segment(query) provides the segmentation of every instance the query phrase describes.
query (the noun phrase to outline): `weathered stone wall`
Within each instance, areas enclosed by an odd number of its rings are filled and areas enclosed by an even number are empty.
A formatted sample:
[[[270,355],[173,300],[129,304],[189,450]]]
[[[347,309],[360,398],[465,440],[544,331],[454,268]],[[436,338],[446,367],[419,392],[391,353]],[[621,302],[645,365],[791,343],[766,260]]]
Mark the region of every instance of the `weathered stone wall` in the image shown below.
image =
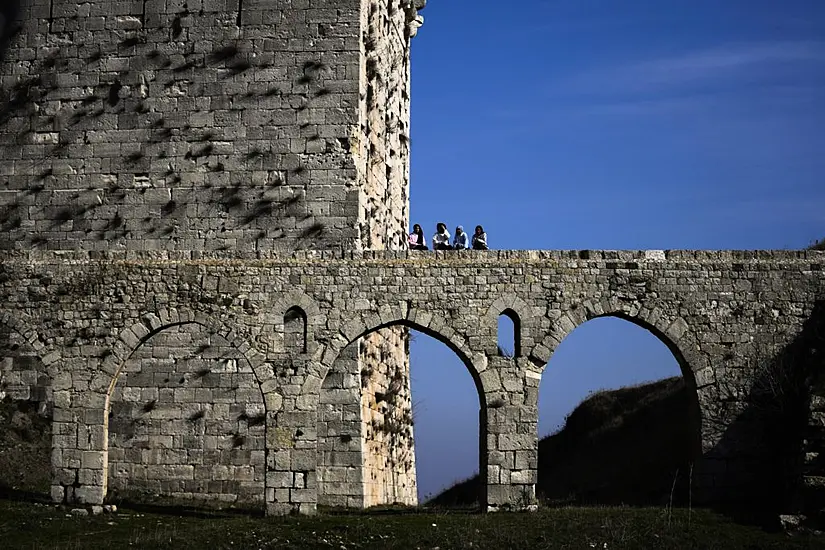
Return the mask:
[[[359,347],[363,347],[363,338],[343,350],[324,379],[321,387],[317,427],[318,433],[318,463],[317,468],[318,504],[337,507],[365,508],[364,427],[361,406],[362,379]]]
[[[349,144],[359,127],[361,44],[361,4],[360,0],[285,3],[266,0],[190,1],[29,0],[19,14],[19,29],[0,67],[0,226],[0,247],[21,249],[240,250],[356,248],[359,241],[359,183]]]
[[[10,325],[9,321],[0,317],[0,400],[7,399],[14,401],[29,401],[39,404],[44,413],[51,400],[51,394],[50,377],[37,349],[33,348],[27,337]]]
[[[30,0],[8,27],[13,37],[0,68],[0,249],[175,250],[223,252],[228,258],[239,252],[303,249],[397,249],[405,247],[409,205],[409,46],[420,21],[416,10],[424,3],[377,0],[320,1],[285,4],[266,0],[231,0],[226,2],[138,0],[134,2]],[[368,362],[372,346],[384,346],[384,335],[368,335],[361,361],[371,369],[409,370],[402,340],[398,340],[390,368]],[[362,460],[379,460],[385,449],[374,443]],[[176,480],[183,495],[191,480]],[[211,492],[198,485],[199,495]],[[386,329],[390,339],[398,330]]]
[[[399,250],[407,248],[407,233],[409,225],[410,79],[410,36],[409,17],[415,13],[414,9],[404,9],[404,3],[396,0],[371,0],[362,3],[361,19],[363,31],[361,36],[362,58],[360,68],[360,127],[357,136],[356,161],[359,177],[359,186],[363,194],[359,219],[364,249],[382,249]]]
[[[363,339],[370,344],[364,347],[361,364],[361,385],[357,394],[361,404],[364,490],[365,494],[365,506],[388,504],[414,505],[418,504],[412,417],[412,402],[409,363],[409,331],[399,326],[379,330]]]
[[[766,365],[799,344],[814,311],[825,299],[825,255],[816,252],[584,251],[417,253],[391,252],[312,252],[266,259],[191,259],[190,254],[6,253],[0,264],[0,318],[11,319],[40,355],[50,377],[54,398],[54,499],[98,503],[105,497],[110,454],[107,444],[107,400],[124,365],[157,334],[181,323],[198,323],[212,337],[219,335],[250,365],[263,398],[266,419],[264,497],[269,513],[312,512],[319,499],[318,463],[322,383],[344,349],[364,336],[385,327],[406,326],[440,339],[458,354],[475,380],[481,402],[482,471],[486,473],[484,502],[489,509],[523,506],[533,501],[536,471],[538,386],[544,366],[562,339],[584,321],[597,316],[619,316],[650,330],[671,348],[696,399],[693,413],[697,428],[697,462],[693,474],[695,499],[747,493],[754,485],[752,435],[749,397]],[[497,319],[503,311],[513,312],[519,328],[520,343],[515,358],[500,357],[497,348]],[[290,336],[294,308],[301,310],[305,339]]]
[[[263,502],[265,469],[265,411],[260,387],[248,362],[224,337],[211,333],[201,325],[189,323],[168,328],[149,337],[124,364],[112,390],[108,417],[108,487],[113,498],[151,498],[158,494],[174,498],[191,500],[196,499],[245,504]]]
[[[0,492],[14,491],[47,495],[52,481],[50,472],[51,458],[51,431],[52,415],[51,382],[52,375],[41,359],[43,348],[31,332],[9,315],[0,314]]]

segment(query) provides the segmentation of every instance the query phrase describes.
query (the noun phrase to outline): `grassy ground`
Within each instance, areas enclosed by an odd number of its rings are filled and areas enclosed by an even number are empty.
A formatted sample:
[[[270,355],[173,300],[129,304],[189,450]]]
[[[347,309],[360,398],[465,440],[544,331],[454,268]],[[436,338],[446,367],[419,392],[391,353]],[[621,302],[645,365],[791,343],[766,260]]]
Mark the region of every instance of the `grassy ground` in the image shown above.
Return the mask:
[[[825,540],[803,536],[791,537],[780,533],[769,534],[755,528],[734,524],[708,511],[676,509],[670,515],[662,508],[569,508],[547,509],[536,513],[475,515],[465,514],[404,513],[329,515],[312,517],[268,518],[215,513],[161,514],[124,510],[112,515],[73,517],[64,507],[0,500],[0,546],[11,549],[46,548],[172,548],[176,549],[258,548],[411,549],[508,549],[523,548],[676,549],[693,548],[710,549],[825,548]]]

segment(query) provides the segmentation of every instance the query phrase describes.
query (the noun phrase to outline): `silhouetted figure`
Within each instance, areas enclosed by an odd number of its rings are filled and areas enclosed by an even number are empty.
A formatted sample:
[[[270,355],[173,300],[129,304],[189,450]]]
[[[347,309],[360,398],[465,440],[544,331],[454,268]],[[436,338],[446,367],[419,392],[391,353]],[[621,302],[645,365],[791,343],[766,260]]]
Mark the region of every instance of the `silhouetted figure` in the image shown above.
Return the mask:
[[[463,226],[457,226],[455,236],[454,235],[453,248],[456,250],[465,250],[469,248],[469,238],[467,234],[463,231]]]
[[[472,238],[472,250],[488,250],[487,237],[486,233],[481,225],[476,225],[475,232]]]
[[[436,232],[432,239],[433,243],[433,250],[452,250],[452,246],[450,244],[451,237],[444,223],[438,223]]]
[[[408,243],[411,250],[428,250],[426,243],[426,239],[422,229],[419,224],[414,224],[413,230],[410,234]]]

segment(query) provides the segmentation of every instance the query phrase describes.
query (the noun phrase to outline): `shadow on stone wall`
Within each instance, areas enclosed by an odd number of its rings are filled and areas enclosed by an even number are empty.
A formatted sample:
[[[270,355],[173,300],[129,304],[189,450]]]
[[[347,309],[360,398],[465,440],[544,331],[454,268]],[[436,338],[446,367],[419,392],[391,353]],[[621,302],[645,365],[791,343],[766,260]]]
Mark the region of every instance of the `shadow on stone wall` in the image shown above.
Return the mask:
[[[22,2],[19,0],[3,0],[0,4],[0,61],[3,61],[8,44],[18,31],[16,20],[20,12]]]
[[[7,396],[0,401],[0,498],[6,498],[43,501],[48,500],[51,480],[51,408],[44,410],[40,402],[34,401],[14,400]]]
[[[43,500],[49,498],[51,481],[52,406],[51,401],[50,381],[45,368],[37,353],[19,333],[0,323],[0,496],[15,498]]]
[[[818,301],[798,336],[773,357],[755,352],[756,372],[747,385],[720,387],[719,405],[723,408],[741,405],[735,413],[735,420],[727,426],[718,444],[704,455],[702,466],[714,479],[712,494],[706,495],[714,507],[740,521],[753,522],[768,526],[778,526],[778,514],[798,513],[811,506],[802,493],[806,447],[813,439],[825,440],[825,427],[818,428],[822,433],[812,433],[809,421],[813,394],[824,393],[825,379],[822,375],[825,346],[825,301]]]

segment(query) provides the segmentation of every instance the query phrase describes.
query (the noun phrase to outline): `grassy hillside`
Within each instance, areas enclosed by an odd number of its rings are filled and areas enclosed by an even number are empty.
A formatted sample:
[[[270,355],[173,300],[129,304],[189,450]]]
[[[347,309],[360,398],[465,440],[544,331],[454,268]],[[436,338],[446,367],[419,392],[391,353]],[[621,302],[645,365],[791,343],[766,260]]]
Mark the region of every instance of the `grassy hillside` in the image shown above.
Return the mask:
[[[669,502],[672,489],[676,504],[687,497],[686,484],[690,469],[691,444],[695,439],[688,422],[688,393],[682,378],[678,377],[643,385],[595,393],[582,402],[568,417],[563,430],[540,440],[537,492],[541,501],[558,504],[608,504],[661,505]],[[474,477],[452,487],[429,501],[432,506],[468,506],[477,501],[479,478]],[[677,470],[679,474],[675,490],[674,486]]]

